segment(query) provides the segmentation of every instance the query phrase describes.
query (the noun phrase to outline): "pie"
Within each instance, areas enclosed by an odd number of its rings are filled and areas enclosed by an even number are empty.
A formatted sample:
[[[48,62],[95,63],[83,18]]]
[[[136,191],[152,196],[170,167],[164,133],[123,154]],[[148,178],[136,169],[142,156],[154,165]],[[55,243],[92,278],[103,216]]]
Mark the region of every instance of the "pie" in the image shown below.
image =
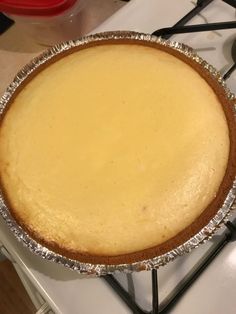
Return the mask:
[[[160,255],[186,241],[208,223],[222,205],[235,177],[235,126],[232,104],[227,98],[223,89],[211,75],[195,62],[173,49],[156,44],[131,43],[119,41],[108,43],[102,42],[76,49],[50,62],[27,81],[11,102],[3,117],[0,127],[0,175],[3,192],[15,219],[34,239],[48,248],[67,257],[90,263],[124,263],[137,261]]]

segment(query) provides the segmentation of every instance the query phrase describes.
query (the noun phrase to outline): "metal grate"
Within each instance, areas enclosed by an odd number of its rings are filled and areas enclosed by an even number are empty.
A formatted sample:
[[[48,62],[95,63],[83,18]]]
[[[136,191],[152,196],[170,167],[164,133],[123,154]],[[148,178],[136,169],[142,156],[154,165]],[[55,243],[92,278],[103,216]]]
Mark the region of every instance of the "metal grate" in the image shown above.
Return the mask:
[[[184,293],[194,282],[203,272],[207,267],[228,243],[236,240],[236,220],[233,222],[228,221],[225,225],[227,227],[227,231],[224,236],[222,240],[218,243],[214,250],[207,255],[205,257],[192,273],[187,276],[182,284],[176,290],[167,301],[165,304],[159,304],[158,291],[158,276],[157,269],[152,270],[151,277],[152,275],[152,310],[149,312],[143,309],[136,303],[134,299],[120,284],[114,277],[113,275],[107,275],[102,278],[107,282],[126,304],[135,314],[165,314],[169,312]]]

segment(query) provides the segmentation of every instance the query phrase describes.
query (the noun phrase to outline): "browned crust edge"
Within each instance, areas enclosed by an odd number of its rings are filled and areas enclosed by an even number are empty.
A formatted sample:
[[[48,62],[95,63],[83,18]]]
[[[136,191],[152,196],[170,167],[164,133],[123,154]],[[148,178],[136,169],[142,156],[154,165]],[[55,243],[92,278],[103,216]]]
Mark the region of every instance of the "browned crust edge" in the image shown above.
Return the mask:
[[[86,253],[82,253],[65,248],[54,242],[48,241],[38,234],[23,222],[12,206],[0,176],[0,185],[2,189],[4,198],[9,209],[13,217],[16,221],[29,235],[33,239],[54,252],[62,255],[68,258],[87,263],[96,264],[114,265],[123,264],[128,264],[145,260],[160,256],[176,248],[186,242],[208,224],[210,220],[214,217],[219,209],[223,204],[235,178],[236,172],[236,126],[233,106],[234,102],[228,99],[224,89],[212,75],[200,65],[180,52],[167,46],[164,46],[156,42],[150,42],[131,39],[118,38],[109,40],[105,39],[98,42],[90,42],[85,45],[78,46],[63,52],[49,60],[44,64],[41,65],[30,74],[19,87],[9,102],[0,119],[1,124],[8,108],[25,85],[36,75],[49,65],[55,62],[65,56],[79,50],[86,49],[92,46],[114,44],[131,44],[149,46],[166,52],[180,59],[189,65],[201,75],[213,89],[222,105],[227,121],[229,130],[230,148],[228,162],[226,172],[218,191],[217,195],[213,200],[194,222],[175,236],[161,244],[147,249],[131,253],[114,256],[107,256],[91,255]]]

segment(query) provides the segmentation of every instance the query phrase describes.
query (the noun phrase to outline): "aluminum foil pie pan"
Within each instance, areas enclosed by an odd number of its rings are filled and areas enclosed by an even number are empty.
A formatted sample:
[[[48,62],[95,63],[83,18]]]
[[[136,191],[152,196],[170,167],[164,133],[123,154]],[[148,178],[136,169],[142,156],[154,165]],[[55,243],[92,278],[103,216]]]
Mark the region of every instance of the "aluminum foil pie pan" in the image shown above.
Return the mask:
[[[4,199],[2,191],[0,191],[0,213],[10,229],[19,241],[23,243],[29,250],[45,259],[61,264],[80,273],[86,274],[105,275],[116,271],[129,272],[144,270],[150,270],[164,265],[173,260],[177,257],[189,252],[209,239],[215,232],[226,220],[231,210],[235,207],[234,203],[236,196],[236,178],[225,199],[223,205],[217,212],[215,216],[196,234],[188,240],[177,247],[162,255],[149,259],[126,264],[113,265],[84,263],[65,257],[50,250],[38,243],[27,234],[18,224],[13,217]],[[24,67],[16,76],[13,81],[9,86],[0,100],[0,116],[4,113],[5,109],[12,98],[21,85],[36,69],[49,62],[51,59],[77,47],[91,43],[111,41],[124,40],[127,42],[130,40],[134,40],[145,43],[157,43],[161,45],[169,47],[183,54],[194,62],[198,64],[207,71],[210,76],[214,77],[224,89],[225,97],[232,100],[236,109],[236,100],[234,95],[230,92],[220,74],[215,68],[200,57],[189,47],[183,44],[176,42],[167,41],[152,35],[133,32],[109,32],[92,35],[75,40],[62,43],[55,46],[41,54]]]

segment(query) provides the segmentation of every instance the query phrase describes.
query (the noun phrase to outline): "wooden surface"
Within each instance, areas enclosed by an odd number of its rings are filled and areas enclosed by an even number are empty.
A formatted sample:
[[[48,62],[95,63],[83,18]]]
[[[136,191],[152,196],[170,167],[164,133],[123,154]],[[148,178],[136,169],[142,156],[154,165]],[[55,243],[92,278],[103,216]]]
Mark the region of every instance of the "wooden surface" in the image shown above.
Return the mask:
[[[0,314],[31,314],[36,312],[35,308],[27,294],[14,268],[11,263],[7,260],[0,262]]]

